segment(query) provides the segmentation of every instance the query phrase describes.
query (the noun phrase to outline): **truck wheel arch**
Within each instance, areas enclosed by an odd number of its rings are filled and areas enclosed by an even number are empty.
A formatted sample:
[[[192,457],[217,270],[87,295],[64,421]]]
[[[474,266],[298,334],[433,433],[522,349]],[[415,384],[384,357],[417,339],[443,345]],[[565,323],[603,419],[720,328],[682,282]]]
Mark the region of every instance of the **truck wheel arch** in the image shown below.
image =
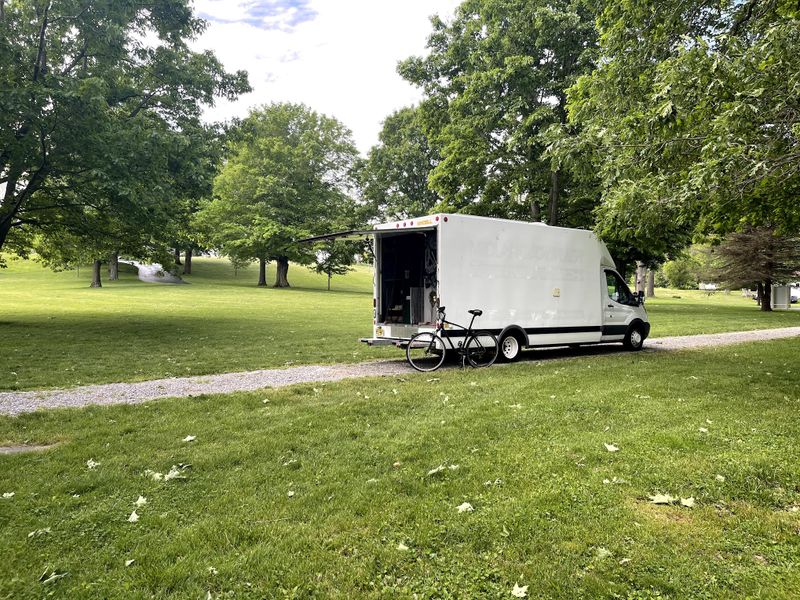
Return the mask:
[[[519,325],[508,325],[498,336],[500,347],[499,358],[507,362],[513,362],[519,358],[520,351],[528,346],[528,337],[524,330]],[[508,357],[504,351],[504,343],[507,338],[514,338],[517,342],[517,346],[516,353]]]
[[[631,321],[626,332],[623,340],[623,344],[627,349],[636,351],[640,350],[643,346],[644,341],[648,335],[649,329],[642,320],[637,318]],[[639,337],[638,338],[634,336],[634,332],[638,332]]]

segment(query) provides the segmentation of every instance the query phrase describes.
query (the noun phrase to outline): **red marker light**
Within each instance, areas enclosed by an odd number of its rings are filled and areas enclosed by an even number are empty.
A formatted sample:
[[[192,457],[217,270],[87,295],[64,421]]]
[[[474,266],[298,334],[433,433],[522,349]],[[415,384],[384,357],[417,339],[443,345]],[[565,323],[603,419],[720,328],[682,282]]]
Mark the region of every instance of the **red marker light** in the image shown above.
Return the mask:
[[[396,228],[399,228],[400,226],[400,224],[398,223],[396,223]]]
[[[446,216],[443,218],[444,222],[448,222],[448,217]]]
[[[437,217],[436,215],[435,220],[437,223],[440,219],[440,217],[438,216]]]

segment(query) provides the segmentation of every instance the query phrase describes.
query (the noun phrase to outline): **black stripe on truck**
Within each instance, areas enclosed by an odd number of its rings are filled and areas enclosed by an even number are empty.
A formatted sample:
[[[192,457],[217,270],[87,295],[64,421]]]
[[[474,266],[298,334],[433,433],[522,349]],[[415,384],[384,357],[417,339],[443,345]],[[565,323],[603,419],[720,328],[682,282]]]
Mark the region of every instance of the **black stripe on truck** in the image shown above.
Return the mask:
[[[590,332],[603,332],[603,335],[615,335],[605,333],[606,328],[599,326],[575,326],[571,327],[550,327],[528,328],[523,329],[527,335],[543,335]],[[463,337],[467,334],[465,330],[446,330],[442,332],[442,337]],[[503,329],[480,329],[480,331],[488,332],[498,336],[502,333]],[[623,335],[626,329],[623,325]]]

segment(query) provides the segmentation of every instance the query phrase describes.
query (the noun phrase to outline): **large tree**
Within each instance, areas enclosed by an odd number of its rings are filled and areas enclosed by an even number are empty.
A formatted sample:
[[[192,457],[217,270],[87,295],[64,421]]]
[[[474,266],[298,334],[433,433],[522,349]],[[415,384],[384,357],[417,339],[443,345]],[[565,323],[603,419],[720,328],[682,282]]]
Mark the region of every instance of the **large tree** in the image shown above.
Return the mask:
[[[429,186],[429,176],[439,162],[439,155],[430,145],[419,118],[419,110],[415,107],[406,107],[388,116],[384,122],[379,138],[379,144],[370,149],[367,159],[359,170],[359,181],[363,199],[367,201],[371,213],[383,220],[402,219],[427,214],[441,201],[441,197]]]
[[[800,268],[800,237],[778,235],[772,227],[746,227],[743,231],[731,234],[724,239],[713,251],[716,258],[714,272],[716,279],[732,288],[758,286],[761,311],[771,311],[771,293],[773,283],[788,283],[796,279]]]
[[[800,8],[795,0],[722,0],[666,0],[657,4],[636,1],[608,2],[600,13],[601,57],[593,74],[581,78],[569,92],[571,121],[582,128],[579,149],[590,156],[602,182],[603,202],[598,214],[599,229],[637,249],[657,255],[673,254],[699,234],[721,234],[763,224],[787,233],[800,228],[800,95],[796,92],[800,84]]]
[[[212,104],[216,95],[232,98],[248,88],[245,73],[227,74],[211,52],[192,52],[186,43],[202,31],[205,22],[193,17],[188,0],[160,0],[150,3],[119,2],[114,0],[18,0],[1,4],[0,19],[0,249],[24,250],[37,227],[67,226],[87,203],[94,206],[105,189],[136,204],[141,197],[169,202],[177,187],[174,169],[180,146],[187,142],[186,132],[197,128],[202,104]]]
[[[559,163],[543,157],[546,145],[542,135],[552,124],[566,124],[566,91],[580,74],[590,71],[595,47],[594,15],[584,0],[464,0],[449,23],[434,16],[428,57],[409,59],[400,65],[400,73],[409,81],[423,88],[426,98],[420,106],[426,133],[442,158],[433,171],[429,182],[451,209],[497,216],[544,218],[552,224],[558,223],[562,201],[573,185]]]
[[[296,239],[318,233],[327,233],[333,225],[352,212],[352,201],[349,196],[353,166],[357,156],[350,131],[337,120],[317,113],[303,105],[283,103],[268,105],[252,111],[232,137],[229,158],[215,181],[213,200],[198,214],[198,221],[206,232],[210,243],[228,255],[239,259],[259,259],[259,286],[266,286],[265,270],[267,261],[275,260],[277,264],[275,287],[287,287],[289,260],[307,264],[315,258],[310,246],[293,244]]]

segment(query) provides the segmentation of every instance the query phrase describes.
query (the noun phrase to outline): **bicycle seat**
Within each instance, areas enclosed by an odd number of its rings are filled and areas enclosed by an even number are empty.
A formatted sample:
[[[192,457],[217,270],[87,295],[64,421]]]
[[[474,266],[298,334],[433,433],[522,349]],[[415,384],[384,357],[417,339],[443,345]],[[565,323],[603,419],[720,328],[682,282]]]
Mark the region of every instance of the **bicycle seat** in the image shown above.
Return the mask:
[[[477,316],[481,316],[483,311],[479,309],[472,309],[467,312],[469,313],[477,317]]]

